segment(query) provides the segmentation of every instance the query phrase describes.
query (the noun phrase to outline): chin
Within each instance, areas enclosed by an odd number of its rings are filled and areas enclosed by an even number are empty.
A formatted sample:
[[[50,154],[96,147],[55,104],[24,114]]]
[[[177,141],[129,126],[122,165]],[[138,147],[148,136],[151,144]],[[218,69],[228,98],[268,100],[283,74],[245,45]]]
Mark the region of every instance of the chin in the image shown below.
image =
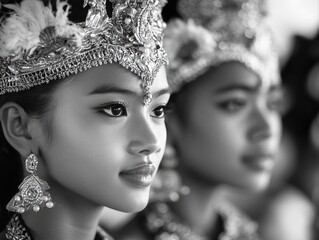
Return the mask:
[[[130,213],[134,213],[142,211],[147,205],[148,203],[148,199],[145,201],[138,201],[137,203],[133,204],[132,203],[124,209],[123,208],[123,212]]]
[[[260,192],[264,191],[268,188],[270,181],[271,175],[268,173],[259,173],[254,176],[246,177],[234,183],[234,186],[242,190],[252,192]]]
[[[134,192],[122,197],[115,202],[115,204],[107,206],[108,207],[112,208],[115,210],[128,213],[135,213],[143,210],[147,205],[149,201],[149,187],[147,190],[143,189],[141,189],[138,191],[134,191]]]

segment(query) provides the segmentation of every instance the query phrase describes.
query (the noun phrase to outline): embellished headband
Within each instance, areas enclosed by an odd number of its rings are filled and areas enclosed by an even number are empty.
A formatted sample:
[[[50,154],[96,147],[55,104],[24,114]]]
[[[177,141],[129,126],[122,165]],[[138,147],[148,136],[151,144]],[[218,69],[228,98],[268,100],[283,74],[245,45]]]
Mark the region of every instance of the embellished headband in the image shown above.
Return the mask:
[[[165,25],[161,16],[161,11],[167,0],[109,0],[113,5],[112,16],[108,16],[106,9],[106,0],[84,0],[84,7],[88,4],[89,8],[85,23],[73,23],[68,18],[70,6],[65,2],[58,0],[55,12],[50,5],[46,6],[40,0],[25,0],[19,5],[7,4],[2,6],[14,11],[11,15],[2,22],[0,29],[0,95],[12,92],[17,92],[58,79],[62,79],[93,67],[115,62],[139,76],[144,93],[144,104],[148,104],[151,100],[150,87],[160,68],[167,63],[167,55],[163,47],[163,32]]]
[[[273,48],[272,38],[269,30],[263,21],[264,15],[262,1],[258,0],[180,0],[178,7],[179,12],[185,21],[178,19],[171,20],[165,31],[164,46],[167,52],[170,63],[168,67],[168,80],[173,91],[178,91],[183,84],[194,80],[199,76],[205,73],[211,66],[215,66],[227,62],[240,62],[259,75],[264,82],[268,82],[279,78],[278,61],[277,56]]]

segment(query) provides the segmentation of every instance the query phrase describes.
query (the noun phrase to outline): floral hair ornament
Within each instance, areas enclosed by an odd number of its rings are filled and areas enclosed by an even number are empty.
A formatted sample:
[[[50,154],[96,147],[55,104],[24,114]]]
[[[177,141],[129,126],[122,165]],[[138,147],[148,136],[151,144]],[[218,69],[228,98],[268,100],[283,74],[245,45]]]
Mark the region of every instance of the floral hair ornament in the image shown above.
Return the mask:
[[[56,11],[52,9],[51,5],[45,6],[40,0],[25,0],[20,5],[6,4],[2,6],[14,11],[9,17],[3,20],[0,29],[0,95],[12,92],[17,92],[58,79],[62,79],[93,67],[115,62],[139,76],[144,94],[144,105],[148,104],[152,99],[150,88],[157,73],[162,66],[168,63],[166,53],[163,47],[163,32],[165,25],[161,16],[161,11],[167,0],[108,0],[113,4],[112,16],[108,16],[106,9],[106,0],[84,0],[84,8],[87,4],[90,7],[85,22],[79,23],[73,23],[68,18],[70,7],[67,3],[57,0]]]
[[[240,62],[260,76],[263,84],[269,84],[273,81],[279,78],[278,61],[277,56],[273,48],[273,42],[270,32],[264,22],[263,1],[257,0],[180,0],[178,6],[179,13],[185,21],[178,19],[171,20],[165,31],[164,46],[168,54],[170,64],[168,67],[168,80],[173,91],[177,91],[186,83],[194,80],[199,76],[207,71],[211,66],[215,66],[227,62]]]

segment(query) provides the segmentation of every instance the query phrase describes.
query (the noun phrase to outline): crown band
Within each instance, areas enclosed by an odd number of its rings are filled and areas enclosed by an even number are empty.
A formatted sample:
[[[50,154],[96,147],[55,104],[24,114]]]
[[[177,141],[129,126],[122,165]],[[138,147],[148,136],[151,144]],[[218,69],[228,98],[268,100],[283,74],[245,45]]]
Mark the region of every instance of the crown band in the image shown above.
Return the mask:
[[[219,65],[228,62],[237,62],[241,63],[254,72],[261,78],[263,84],[268,84],[274,80],[279,79],[278,59],[273,47],[273,42],[268,28],[263,22],[264,11],[262,7],[262,1],[258,0],[230,0],[226,1],[216,0],[180,0],[178,5],[180,13],[183,17],[185,21],[175,19],[171,21],[165,31],[164,46],[168,53],[170,64],[168,67],[168,77],[169,83],[173,91],[177,91],[181,88],[183,84],[194,80],[198,77],[206,72],[210,67]]]
[[[22,91],[53,80],[62,79],[94,67],[115,62],[139,76],[142,80],[141,85],[144,91],[144,104],[148,104],[151,100],[150,87],[160,68],[167,63],[167,55],[162,46],[164,23],[161,17],[161,10],[165,2],[160,0],[112,0],[113,6],[112,18],[107,15],[105,7],[105,1],[93,0],[87,0],[83,3],[90,7],[85,23],[74,24],[67,19],[69,6],[63,2],[57,1],[57,11],[53,15],[51,7],[47,7],[37,0],[25,0],[20,7],[13,5],[5,6],[16,11],[2,26],[0,41],[1,46],[0,55],[0,94]],[[10,48],[10,38],[20,34],[16,32],[11,33],[12,26],[20,24],[29,13],[34,14],[32,10],[33,6],[43,13],[36,17],[46,22],[53,23],[38,27],[42,30],[36,34],[30,29],[24,29],[27,33],[35,35],[33,40],[36,44],[28,43],[27,49],[22,43]],[[57,19],[64,17],[64,21]],[[27,41],[22,38],[20,42]]]

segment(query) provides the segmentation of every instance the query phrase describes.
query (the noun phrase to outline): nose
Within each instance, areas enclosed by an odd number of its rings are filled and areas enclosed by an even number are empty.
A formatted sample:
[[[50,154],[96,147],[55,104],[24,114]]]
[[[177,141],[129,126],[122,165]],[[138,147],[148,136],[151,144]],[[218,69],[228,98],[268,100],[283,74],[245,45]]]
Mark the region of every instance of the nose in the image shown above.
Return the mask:
[[[254,142],[261,142],[263,141],[271,138],[273,134],[273,125],[275,124],[274,119],[275,121],[274,116],[271,115],[275,113],[270,113],[267,109],[263,109],[259,107],[256,107],[251,114],[250,118],[251,126],[248,133],[250,140]]]
[[[160,136],[157,136],[156,132],[155,130],[156,126],[146,119],[141,120],[140,118],[140,121],[135,121],[132,126],[131,136],[131,140],[128,147],[131,154],[138,155],[148,156],[152,154],[161,150],[160,142],[159,140]]]

